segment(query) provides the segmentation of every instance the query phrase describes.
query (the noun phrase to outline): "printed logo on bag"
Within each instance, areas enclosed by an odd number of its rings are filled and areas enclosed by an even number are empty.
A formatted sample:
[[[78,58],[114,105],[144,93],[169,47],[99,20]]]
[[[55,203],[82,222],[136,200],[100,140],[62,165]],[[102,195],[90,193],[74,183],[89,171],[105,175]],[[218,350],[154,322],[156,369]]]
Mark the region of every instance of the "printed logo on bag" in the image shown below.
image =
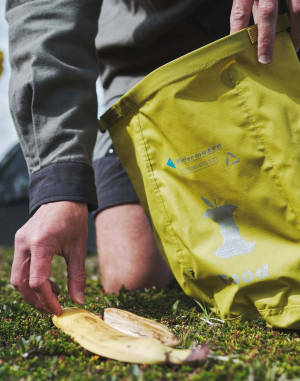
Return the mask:
[[[217,206],[216,201],[214,206],[210,201],[203,197],[201,198],[204,202],[210,209],[206,210],[204,214],[204,218],[210,218],[218,224],[222,235],[224,240],[222,246],[217,249],[213,254],[221,258],[230,258],[234,256],[249,254],[253,251],[256,245],[256,242],[247,242],[241,237],[239,229],[234,220],[233,215],[233,211],[238,207],[233,205],[229,205]]]
[[[226,166],[229,167],[237,164],[240,163],[240,159],[237,156],[230,152],[227,152],[226,159]]]
[[[223,148],[221,144],[216,144],[216,145],[206,148],[198,152],[186,156],[180,157],[174,160],[170,156],[166,164],[170,167],[174,169],[179,169],[181,173],[185,175],[200,171],[207,168],[218,164],[219,160],[219,154],[223,152]]]
[[[176,169],[176,167],[171,158],[169,158],[167,164],[169,166],[172,168]]]
[[[248,270],[244,272],[241,274],[235,274],[229,275],[223,274],[219,274],[219,276],[224,282],[224,283],[229,285],[232,284],[249,283],[258,279],[259,280],[269,277],[269,264],[264,264],[255,271],[256,270]]]

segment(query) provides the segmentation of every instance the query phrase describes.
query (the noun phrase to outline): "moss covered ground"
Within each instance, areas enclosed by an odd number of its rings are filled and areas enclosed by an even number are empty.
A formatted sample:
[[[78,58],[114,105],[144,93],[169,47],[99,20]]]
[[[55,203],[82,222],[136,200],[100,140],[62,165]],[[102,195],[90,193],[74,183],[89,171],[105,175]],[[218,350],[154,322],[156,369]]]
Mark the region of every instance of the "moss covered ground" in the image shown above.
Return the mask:
[[[12,250],[0,249],[0,380],[100,380],[112,381],[121,380],[201,380],[205,381],[222,380],[270,380],[300,380],[300,332],[277,330],[266,327],[263,320],[241,323],[223,322],[215,320],[216,316],[184,295],[175,282],[164,290],[148,289],[137,292],[122,291],[120,295],[104,294],[97,273],[96,256],[88,256],[87,261],[86,309],[99,314],[107,307],[118,307],[161,322],[169,327],[182,341],[182,347],[187,348],[191,346],[206,343],[210,346],[211,356],[204,362],[192,365],[177,366],[165,365],[141,365],[129,364],[99,357],[83,349],[71,339],[54,327],[50,316],[36,311],[24,302],[9,283],[9,276],[12,259]],[[64,306],[74,305],[67,295],[65,277],[65,266],[62,258],[56,257],[53,264],[53,278],[61,287],[60,303]]]

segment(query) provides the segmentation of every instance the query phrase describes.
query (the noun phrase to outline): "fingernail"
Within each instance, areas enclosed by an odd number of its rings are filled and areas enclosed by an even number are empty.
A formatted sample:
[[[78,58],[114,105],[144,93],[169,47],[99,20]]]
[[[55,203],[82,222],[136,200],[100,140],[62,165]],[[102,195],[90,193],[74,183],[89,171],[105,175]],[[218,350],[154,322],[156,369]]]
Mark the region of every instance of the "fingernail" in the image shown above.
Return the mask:
[[[266,55],[260,55],[258,59],[259,63],[263,64],[267,64],[271,63],[272,59],[270,56]]]
[[[77,300],[78,300],[80,304],[84,304],[85,300],[85,296],[84,293],[80,292],[79,294],[78,292]]]

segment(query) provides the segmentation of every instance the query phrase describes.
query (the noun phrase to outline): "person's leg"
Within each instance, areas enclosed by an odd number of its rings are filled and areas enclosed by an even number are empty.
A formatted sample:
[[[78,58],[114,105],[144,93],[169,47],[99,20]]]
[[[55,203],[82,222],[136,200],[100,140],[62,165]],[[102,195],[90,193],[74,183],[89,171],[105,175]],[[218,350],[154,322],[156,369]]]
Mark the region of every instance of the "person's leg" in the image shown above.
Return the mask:
[[[96,212],[95,222],[98,259],[102,283],[105,291],[117,293],[123,285],[127,290],[139,289],[154,286],[160,288],[166,285],[172,278],[172,273],[157,249],[152,229],[148,219],[138,200],[137,196],[129,179],[111,145],[104,156],[94,161],[94,167],[99,208]]]
[[[102,283],[105,291],[117,293],[123,285],[127,290],[140,289],[147,287],[155,286],[159,288],[164,287],[173,278],[170,270],[157,249],[153,235],[152,229],[142,207],[138,204],[124,204],[105,209],[96,216],[96,227],[98,258]]]

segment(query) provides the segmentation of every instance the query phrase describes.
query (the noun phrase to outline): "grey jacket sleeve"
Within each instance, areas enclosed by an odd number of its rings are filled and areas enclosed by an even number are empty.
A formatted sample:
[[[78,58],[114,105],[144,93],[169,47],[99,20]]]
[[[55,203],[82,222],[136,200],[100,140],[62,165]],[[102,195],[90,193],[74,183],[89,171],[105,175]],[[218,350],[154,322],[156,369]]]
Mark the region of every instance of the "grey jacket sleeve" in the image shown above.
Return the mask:
[[[97,102],[95,84],[98,74],[98,68],[94,41],[97,33],[99,12],[102,4],[102,0],[7,0],[6,15],[9,27],[10,58],[12,71],[10,85],[10,108],[29,170],[30,176],[30,211],[31,215],[40,205],[49,202],[63,200],[86,202],[93,210],[97,205],[93,171],[91,165],[91,156],[97,133]]]

